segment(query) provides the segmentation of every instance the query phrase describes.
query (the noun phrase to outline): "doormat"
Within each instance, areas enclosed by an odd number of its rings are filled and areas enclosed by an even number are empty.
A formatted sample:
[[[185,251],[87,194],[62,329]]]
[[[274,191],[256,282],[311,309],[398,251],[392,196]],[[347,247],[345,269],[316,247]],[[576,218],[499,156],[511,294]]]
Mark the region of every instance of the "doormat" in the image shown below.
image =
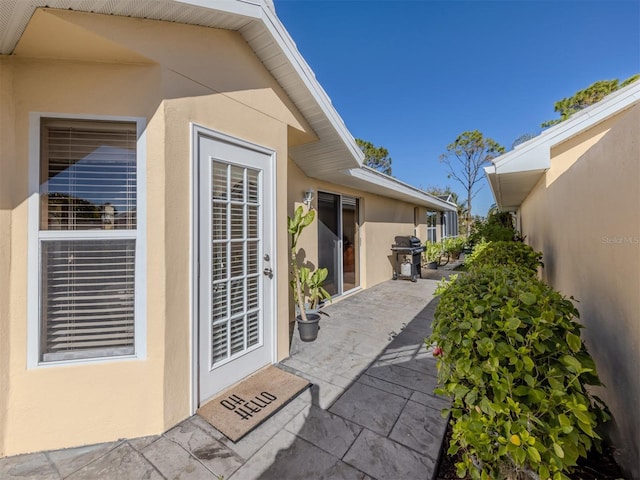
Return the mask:
[[[268,366],[229,388],[199,408],[196,413],[235,443],[283,407],[310,385],[308,381],[273,366]]]

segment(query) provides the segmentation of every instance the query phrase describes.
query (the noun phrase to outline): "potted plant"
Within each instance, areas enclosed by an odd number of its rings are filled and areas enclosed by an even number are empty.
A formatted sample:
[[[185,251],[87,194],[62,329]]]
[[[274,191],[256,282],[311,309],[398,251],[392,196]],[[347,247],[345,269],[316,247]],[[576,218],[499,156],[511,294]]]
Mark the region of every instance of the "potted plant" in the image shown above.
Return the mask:
[[[290,256],[293,278],[291,283],[297,312],[296,318],[298,325],[298,330],[302,341],[314,341],[317,337],[320,316],[318,310],[320,303],[323,299],[330,299],[330,294],[321,286],[328,275],[328,270],[323,267],[312,272],[310,268],[298,265],[298,257],[299,253],[297,245],[301,232],[315,220],[315,211],[310,210],[305,214],[302,205],[295,209],[294,217],[288,217],[288,232],[291,237],[291,247]]]
[[[324,283],[329,273],[327,268],[319,268],[313,272],[308,267],[300,267],[300,274],[303,294],[306,294],[305,309],[306,313],[318,313],[323,300],[331,300],[331,296],[323,286]]]
[[[448,254],[452,260],[457,260],[462,252],[466,239],[463,237],[450,237],[443,240],[443,247],[444,251]]]
[[[426,264],[426,268],[436,270],[438,265],[441,254],[442,248],[440,244],[431,242],[426,242],[424,256]]]

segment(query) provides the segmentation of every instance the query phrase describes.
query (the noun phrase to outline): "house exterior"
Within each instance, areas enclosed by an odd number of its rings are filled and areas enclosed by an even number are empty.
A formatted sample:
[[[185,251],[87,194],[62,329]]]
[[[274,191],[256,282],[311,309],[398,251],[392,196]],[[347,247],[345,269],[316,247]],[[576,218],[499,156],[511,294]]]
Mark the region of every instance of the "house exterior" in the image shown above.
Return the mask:
[[[441,230],[442,238],[457,237],[459,234],[459,221],[458,212],[447,211],[449,212],[443,212],[440,214],[441,222]],[[451,194],[437,196],[441,199],[451,203],[455,203]]]
[[[308,263],[330,268],[329,290],[337,297],[392,278],[391,246],[396,235],[427,237],[427,211],[452,212],[457,207],[362,165],[363,155],[267,0],[56,0],[21,2],[0,0],[0,389],[0,457],[161,433],[194,413],[199,404],[252,372],[288,356],[293,305],[289,285],[287,218],[310,189],[318,218],[301,239]]]
[[[640,477],[640,356],[640,296],[640,186],[640,82],[635,82],[498,158],[485,170],[498,206],[503,211],[516,211],[518,227],[534,249],[543,252],[544,268],[541,273],[546,281],[567,296],[576,297],[581,323],[587,326],[582,335],[597,365],[599,375],[606,387],[595,392],[607,403],[614,417],[610,433],[620,454],[619,462],[632,478]]]

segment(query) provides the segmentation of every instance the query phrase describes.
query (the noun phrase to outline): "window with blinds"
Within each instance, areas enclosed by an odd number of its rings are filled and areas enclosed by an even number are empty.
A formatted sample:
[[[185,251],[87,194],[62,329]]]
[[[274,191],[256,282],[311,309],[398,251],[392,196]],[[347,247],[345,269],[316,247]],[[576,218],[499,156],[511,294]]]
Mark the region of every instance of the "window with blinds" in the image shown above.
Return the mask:
[[[128,355],[135,354],[135,288],[137,172],[136,151],[137,134],[135,122],[93,121],[41,118],[40,197],[40,360],[44,362]]]
[[[442,234],[443,238],[454,237],[458,237],[458,217],[457,212],[442,212]]]
[[[51,119],[42,119],[41,192],[42,197],[41,220],[41,229],[48,230],[110,229],[136,229],[136,124],[132,122],[106,122]]]
[[[427,241],[434,243],[437,242],[437,212],[433,211],[427,211]]]

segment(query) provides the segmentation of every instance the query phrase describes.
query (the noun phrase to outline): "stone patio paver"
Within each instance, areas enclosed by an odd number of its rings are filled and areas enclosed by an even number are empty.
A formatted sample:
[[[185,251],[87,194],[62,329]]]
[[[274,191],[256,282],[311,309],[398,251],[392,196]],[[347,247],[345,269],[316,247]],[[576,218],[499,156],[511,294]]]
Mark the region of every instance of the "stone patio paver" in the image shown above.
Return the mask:
[[[165,480],[164,478],[153,465],[146,460],[143,456],[127,443],[123,443],[103,456],[86,465],[72,474],[64,478],[71,480],[102,480],[125,479]]]
[[[432,459],[436,463],[440,452],[440,433],[446,426],[446,419],[442,418],[440,411],[413,401],[409,401],[401,413],[389,436],[390,439],[395,441],[416,451],[421,452]]]
[[[190,419],[183,422],[166,433],[165,437],[180,445],[187,452],[201,463],[210,471],[226,478],[240,467],[243,463],[243,459],[236,453],[213,436],[204,430]],[[145,451],[145,455],[151,462],[151,460]]]
[[[130,439],[127,441],[132,447],[138,451],[141,451],[160,437],[160,435],[150,435],[152,436],[139,437]]]
[[[363,428],[339,416],[330,413],[316,406],[312,406],[310,410],[299,413],[285,428],[290,432],[307,441],[338,458],[342,458]]]
[[[386,365],[378,365],[368,369],[367,374],[376,378],[408,388],[425,393],[432,393],[436,385],[436,377],[399,365],[392,364]]]
[[[212,474],[218,474],[218,472],[208,470],[199,460],[177,443],[164,436],[163,436],[145,448],[142,452],[144,456],[165,478],[191,480],[201,480],[210,479]]]
[[[109,443],[93,445],[71,449],[66,449],[49,452],[46,455],[63,478],[71,474],[95,460],[105,455],[119,445],[118,441],[113,443]]]
[[[273,437],[270,442],[228,479],[231,480],[246,480],[250,479],[271,480],[324,480],[359,480],[364,478],[364,473],[346,464],[336,457],[327,453],[310,443],[285,430],[283,430]]]
[[[358,378],[357,383],[369,386],[385,392],[391,393],[408,400],[415,392],[411,389],[388,382],[369,375],[365,372],[362,376]]]
[[[339,398],[329,410],[331,412],[380,434],[385,436],[389,434],[406,403],[408,399],[356,382]]]
[[[278,367],[307,379],[312,386],[235,444],[196,414],[163,434],[110,443],[0,459],[0,478],[13,480],[174,479],[242,480],[349,479],[368,480],[433,479],[446,424],[439,411],[450,403],[432,392],[436,383],[436,362],[423,340],[429,334],[436,303],[433,296],[437,280],[447,273],[436,270],[417,282],[389,281],[335,302],[325,307],[318,339],[309,343],[300,342],[295,331],[289,356]]]
[[[32,454],[22,455],[0,459],[0,478],[10,480],[18,479],[49,480],[56,480],[61,477],[43,452]]]
[[[377,434],[369,430],[364,429],[344,458],[345,462],[361,470],[377,480],[426,479],[432,478],[435,468],[435,461],[429,457],[417,452],[383,436]]]

